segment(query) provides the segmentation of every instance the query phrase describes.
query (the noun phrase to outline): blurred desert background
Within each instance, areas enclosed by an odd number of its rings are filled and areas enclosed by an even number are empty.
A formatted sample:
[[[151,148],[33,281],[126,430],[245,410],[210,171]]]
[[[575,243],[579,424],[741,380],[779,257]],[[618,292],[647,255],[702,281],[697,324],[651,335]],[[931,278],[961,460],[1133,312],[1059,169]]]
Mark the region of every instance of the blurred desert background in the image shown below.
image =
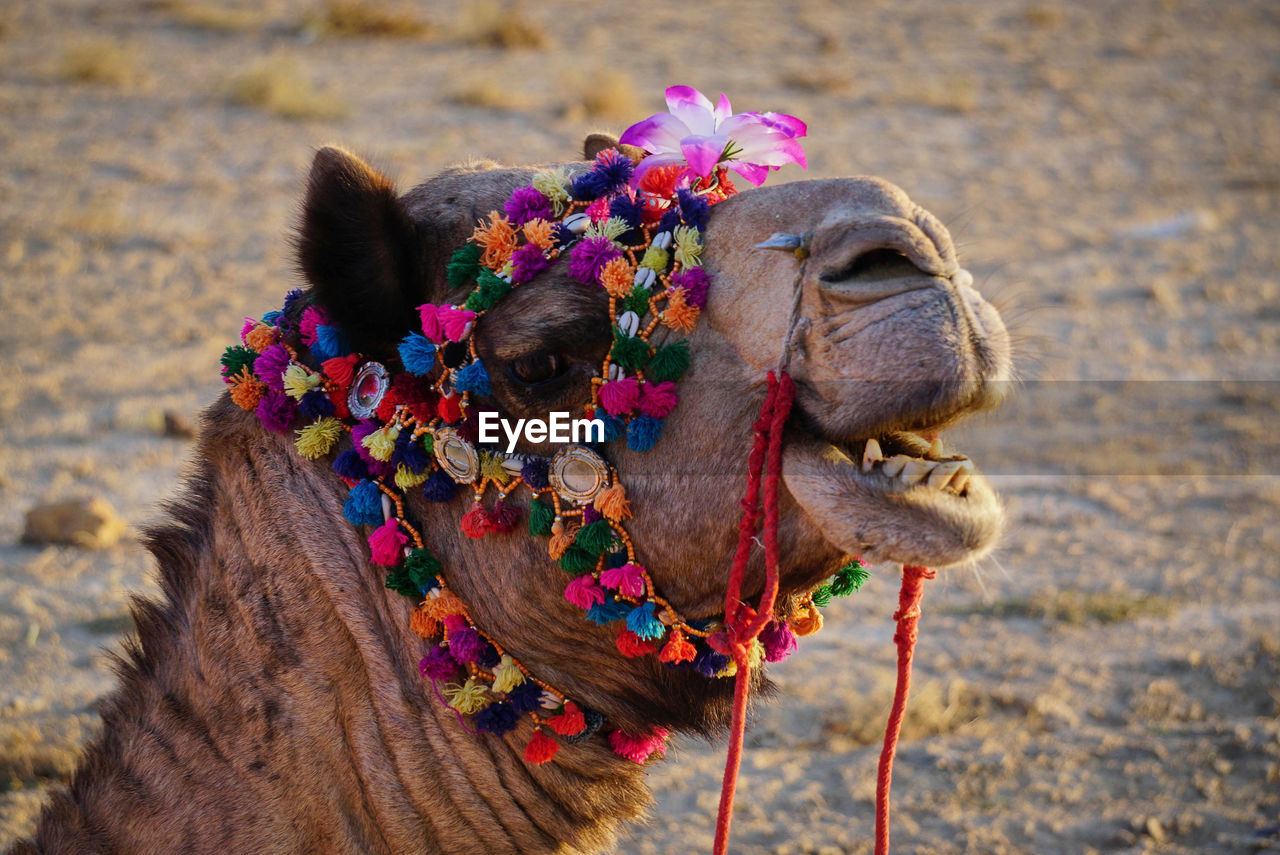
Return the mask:
[[[514,163],[573,159],[587,130],[620,130],[662,108],[662,88],[676,82],[730,95],[736,109],[783,110],[809,122],[809,173],[790,167],[773,180],[869,173],[894,181],[949,225],[978,284],[1003,310],[1017,340],[1022,385],[1005,409],[968,424],[955,442],[989,474],[1008,505],[1010,531],[992,560],[944,574],[926,590],[913,696],[894,786],[897,853],[1250,853],[1280,850],[1280,228],[1280,5],[1271,0],[1055,0],[567,3],[140,0],[1,0],[0,18],[0,846],[31,830],[43,795],[64,780],[97,723],[92,702],[113,685],[108,654],[130,628],[129,595],[154,590],[137,534],[176,490],[201,409],[221,393],[217,358],[247,316],[270,310],[296,281],[288,242],[314,147],[336,141],[370,158],[407,188],[452,163],[481,156]],[[773,672],[781,692],[750,730],[733,851],[795,855],[871,853],[875,764],[893,682],[894,568],[878,567],[863,592],[829,609],[826,630]],[[684,740],[650,774],[658,805],[619,847],[634,855],[709,852],[724,746]],[[44,503],[94,497],[124,523],[92,525],[76,544],[22,542],[26,513]]]

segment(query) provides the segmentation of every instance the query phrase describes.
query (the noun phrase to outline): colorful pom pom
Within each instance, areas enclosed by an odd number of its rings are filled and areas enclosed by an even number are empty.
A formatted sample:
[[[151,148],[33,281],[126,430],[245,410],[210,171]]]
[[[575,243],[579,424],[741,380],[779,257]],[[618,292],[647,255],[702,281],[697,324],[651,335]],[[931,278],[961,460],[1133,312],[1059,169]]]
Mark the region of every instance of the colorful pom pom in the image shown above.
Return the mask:
[[[314,422],[296,431],[296,437],[295,444],[300,454],[309,459],[315,459],[329,453],[343,433],[343,424],[335,418],[325,418]]]
[[[762,645],[764,659],[769,662],[778,662],[790,656],[797,648],[797,641],[786,622],[773,620],[767,624],[758,637],[758,642]]]
[[[546,723],[553,731],[562,736],[574,736],[586,728],[586,721],[583,713],[576,703],[572,701],[566,701],[562,712],[548,719]]]
[[[596,584],[596,579],[590,574],[585,574],[574,579],[566,586],[564,594],[566,600],[576,606],[585,610],[590,609],[594,606],[603,603],[605,599],[605,591]]]
[[[656,753],[660,755],[665,754],[665,747],[669,732],[662,728],[655,728],[652,732],[646,735],[632,735],[616,729],[610,733],[608,738],[614,753],[638,764],[642,764],[651,756]]]
[[[373,532],[369,537],[369,543],[371,551],[371,560],[376,564],[389,567],[399,563],[402,556],[402,548],[408,540],[407,536],[401,531],[398,520],[391,518]]]
[[[640,452],[647,452],[653,447],[661,436],[664,425],[664,420],[645,415],[641,415],[631,420],[627,426],[627,447],[633,451]]]
[[[525,761],[535,765],[539,765],[550,761],[555,755],[559,749],[558,743],[539,729],[535,730],[525,749],[523,756]]]
[[[631,563],[627,563],[622,566],[605,570],[600,577],[600,581],[603,587],[618,591],[623,596],[635,598],[644,595],[646,588],[644,576],[640,566]]]
[[[640,639],[649,640],[659,639],[666,633],[666,627],[656,618],[655,613],[656,604],[652,601],[646,601],[631,610],[627,617],[627,628]]]
[[[669,381],[655,383],[649,382],[641,385],[641,395],[638,407],[639,411],[646,416],[657,418],[665,418],[675,406],[678,400],[675,384]]]
[[[351,489],[344,504],[344,515],[353,525],[381,525],[384,521],[381,503],[381,493],[376,483],[365,479]]]
[[[442,646],[435,646],[430,649],[425,657],[419,662],[419,671],[423,677],[434,681],[450,679],[456,674],[459,666],[458,662],[451,656],[446,648]]]
[[[455,388],[460,392],[466,392],[483,396],[491,394],[490,378],[482,362],[477,359],[456,372],[455,379]]]
[[[424,336],[414,333],[408,333],[400,343],[398,349],[401,360],[406,370],[418,376],[426,376],[434,370],[436,346]]]
[[[688,641],[680,630],[673,631],[669,640],[659,653],[659,658],[662,662],[673,665],[691,662],[695,659],[696,651],[695,646]]]
[[[620,630],[615,640],[615,645],[619,652],[628,658],[633,658],[649,654],[656,650],[656,645],[652,642],[641,638],[630,629]]]
[[[638,378],[634,377],[627,377],[619,380],[610,381],[601,385],[599,391],[599,400],[608,415],[617,416],[628,415],[638,404],[640,395]]]

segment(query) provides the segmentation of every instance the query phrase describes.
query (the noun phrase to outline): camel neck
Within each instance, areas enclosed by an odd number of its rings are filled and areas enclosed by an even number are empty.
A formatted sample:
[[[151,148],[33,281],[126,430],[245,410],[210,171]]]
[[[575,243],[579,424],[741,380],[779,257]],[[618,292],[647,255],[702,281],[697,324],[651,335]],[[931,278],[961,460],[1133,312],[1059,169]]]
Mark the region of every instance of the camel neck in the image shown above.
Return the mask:
[[[199,852],[280,851],[388,853],[503,853],[594,852],[611,846],[617,825],[636,816],[650,801],[640,767],[614,755],[601,738],[571,748],[541,767],[522,762],[527,724],[505,738],[473,733],[423,684],[414,667],[425,643],[408,631],[403,599],[387,591],[362,552],[359,535],[341,516],[343,485],[293,456],[287,442],[250,426],[243,432],[213,426],[202,440],[203,465],[169,523],[150,534],[166,598],[139,610],[139,641],[122,673],[123,685],[103,705],[104,730],[77,772],[70,791],[42,820],[35,851]]]

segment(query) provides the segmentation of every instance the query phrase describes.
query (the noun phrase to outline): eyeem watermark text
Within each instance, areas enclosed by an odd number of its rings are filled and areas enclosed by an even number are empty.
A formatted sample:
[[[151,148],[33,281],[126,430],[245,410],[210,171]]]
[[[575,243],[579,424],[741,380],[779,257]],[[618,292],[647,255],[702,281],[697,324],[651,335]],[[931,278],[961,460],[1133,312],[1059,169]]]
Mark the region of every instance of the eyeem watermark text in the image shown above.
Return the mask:
[[[521,436],[531,443],[551,442],[558,443],[580,443],[603,442],[605,438],[605,426],[601,419],[571,419],[568,411],[551,411],[548,419],[518,419],[514,423],[493,411],[479,411],[478,440],[483,443],[500,443],[499,427],[507,440],[507,453],[513,453]]]

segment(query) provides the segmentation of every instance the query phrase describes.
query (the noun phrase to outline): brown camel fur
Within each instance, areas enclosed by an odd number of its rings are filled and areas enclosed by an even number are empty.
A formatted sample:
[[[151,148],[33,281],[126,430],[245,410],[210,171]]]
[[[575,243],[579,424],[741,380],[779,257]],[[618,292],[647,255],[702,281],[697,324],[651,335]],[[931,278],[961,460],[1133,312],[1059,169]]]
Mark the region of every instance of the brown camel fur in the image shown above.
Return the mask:
[[[342,517],[345,488],[324,459],[311,463],[224,397],[207,412],[186,493],[150,538],[163,582],[163,600],[135,605],[138,634],[120,662],[121,687],[102,704],[104,728],[70,783],[46,808],[34,837],[11,853],[561,853],[602,851],[648,804],[642,768],[614,755],[601,736],[563,749],[544,767],[522,762],[528,723],[504,739],[469,734],[415,673],[426,643],[408,631],[410,603],[384,588],[360,531]],[[790,254],[752,249],[776,231],[812,236],[803,282],[799,347],[791,366],[800,391],[788,430],[781,532],[784,596],[795,596],[831,573],[846,554],[937,566],[969,560],[988,549],[1000,530],[1000,506],[979,474],[959,493],[903,482],[859,462],[870,437],[886,452],[923,456],[929,444],[912,431],[932,433],[966,412],[993,404],[1009,371],[1009,342],[997,315],[967,283],[944,227],[887,182],[862,178],[803,182],[744,192],[713,208],[704,263],[715,278],[704,318],[689,340],[695,360],[663,439],[648,456],[609,447],[637,514],[629,530],[662,593],[692,618],[720,613],[753,419],[763,398],[763,372],[777,361],[799,264]],[[323,149],[313,167],[299,242],[299,258],[317,298],[367,354],[387,353],[409,328],[416,304],[448,299],[443,266],[453,248],[533,172],[484,164],[449,171],[398,198],[387,180],[344,151]],[[610,631],[591,626],[562,596],[564,577],[537,542],[519,534],[470,541],[457,528],[469,495],[446,504],[414,503],[412,509],[474,619],[541,678],[626,730],[669,727],[712,734],[725,725],[729,683],[617,654]],[[560,263],[502,300],[477,326],[477,345],[492,376],[494,406],[515,418],[579,408],[610,337],[603,293],[571,281]],[[530,387],[501,367],[521,361],[555,368],[555,381]],[[759,592],[763,568],[755,555],[745,590]]]

